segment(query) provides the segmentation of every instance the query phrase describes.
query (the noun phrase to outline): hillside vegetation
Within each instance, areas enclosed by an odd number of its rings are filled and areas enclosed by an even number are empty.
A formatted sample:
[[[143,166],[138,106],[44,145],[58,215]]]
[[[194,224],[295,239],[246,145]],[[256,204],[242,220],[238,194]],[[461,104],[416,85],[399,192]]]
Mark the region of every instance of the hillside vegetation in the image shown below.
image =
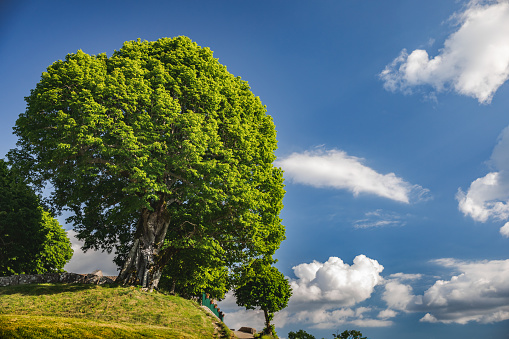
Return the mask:
[[[226,338],[230,336],[229,330],[224,326],[217,328],[217,319],[203,311],[197,303],[175,296],[170,296],[159,293],[146,293],[139,288],[98,285],[61,284],[39,284],[37,285],[23,285],[0,287],[0,338],[154,338]]]

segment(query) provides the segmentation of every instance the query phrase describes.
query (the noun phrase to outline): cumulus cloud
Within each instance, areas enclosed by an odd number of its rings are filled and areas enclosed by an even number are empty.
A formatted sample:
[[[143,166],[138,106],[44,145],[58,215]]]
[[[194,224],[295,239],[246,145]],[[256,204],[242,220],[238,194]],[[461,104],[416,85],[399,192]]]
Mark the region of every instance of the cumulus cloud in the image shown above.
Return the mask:
[[[485,222],[491,218],[497,220],[505,221],[509,219],[509,127],[506,127],[499,137],[498,143],[494,149],[489,163],[495,168],[495,171],[489,173],[484,176],[473,181],[466,193],[460,188],[456,196],[459,203],[459,209],[464,215],[472,217],[475,221]],[[500,230],[502,235],[509,237],[509,227],[506,223]]]
[[[114,255],[99,251],[88,250],[86,253],[82,251],[83,242],[75,238],[76,232],[70,230],[68,231],[68,236],[71,241],[74,252],[73,256],[69,263],[64,268],[67,272],[80,273],[90,273],[96,270],[101,270],[104,275],[114,276],[118,275],[118,268],[113,262]]]
[[[288,308],[279,313],[275,318],[283,326],[288,323],[305,323],[315,328],[328,329],[333,329],[345,324],[350,324],[362,327],[383,327],[393,325],[389,316],[377,317],[377,310],[367,307],[358,306],[358,304],[370,298],[374,292],[376,286],[382,284],[383,280],[380,274],[384,268],[377,260],[371,259],[362,254],[354,258],[352,266],[337,257],[331,257],[325,262],[314,261],[310,263],[304,263],[293,267],[295,279],[289,279],[293,292]]]
[[[398,313],[393,310],[389,309],[387,309],[380,312],[379,311],[378,318],[386,319],[393,318],[398,314]]]
[[[385,290],[383,293],[382,298],[387,304],[390,310],[406,311],[409,305],[421,304],[420,297],[413,295],[413,288],[409,285],[401,283],[398,279],[394,279],[386,282],[385,285]]]
[[[500,233],[505,237],[509,237],[509,222],[506,222],[502,228],[501,226]]]
[[[437,265],[450,269],[451,275],[444,279],[433,278],[427,289],[420,293],[416,293],[412,285],[419,281],[419,287],[425,277],[420,274],[395,273],[385,277],[380,276],[384,268],[377,260],[371,259],[363,255],[358,255],[350,266],[338,257],[331,257],[325,262],[314,261],[293,267],[295,278],[289,278],[293,293],[287,308],[277,313],[274,319],[276,327],[283,327],[289,324],[304,324],[310,328],[333,329],[347,325],[362,327],[385,327],[393,325],[393,320],[401,313],[422,313],[421,322],[466,324],[471,322],[488,323],[500,322],[509,319],[509,260],[462,261],[448,258],[433,261]],[[229,293],[224,301],[219,302],[220,307],[226,314],[226,322],[229,327],[234,328],[249,326],[259,329],[263,329],[263,314],[259,311],[247,311],[236,306],[233,294]],[[366,303],[373,295],[380,292],[387,306],[386,310]]]
[[[432,322],[466,324],[470,322],[489,323],[503,321],[509,319],[509,260],[499,260],[470,262],[451,259],[443,259],[434,261],[441,266],[448,267],[456,272],[449,280],[438,280],[421,295],[414,295],[412,287],[396,278],[386,281],[383,297],[390,309],[406,312],[421,312],[426,314],[421,318],[421,322]]]
[[[353,261],[353,265],[349,265],[345,263],[339,258],[335,257],[331,257],[325,263],[313,262],[308,264],[304,263],[293,267],[294,273],[298,278],[290,281],[293,291],[292,303],[300,303],[318,303],[323,305],[325,303],[331,303],[337,306],[352,306],[370,297],[376,285],[380,284],[383,279],[380,275],[384,268],[378,262],[363,255],[359,255]]]
[[[397,58],[382,71],[380,75],[386,89],[392,91],[401,91],[410,93],[414,87],[422,85],[429,85],[437,91],[452,89],[461,94],[476,98],[481,103],[489,103],[497,90],[509,77],[509,12],[509,4],[508,0],[482,1],[471,1],[463,12],[451,17],[458,22],[458,29],[445,40],[444,46],[436,56],[430,57],[427,51],[422,49],[413,50],[410,54],[404,49]]]
[[[340,189],[346,189],[352,192],[356,196],[362,193],[374,194],[378,196],[409,204],[411,198],[420,199],[429,192],[418,185],[412,185],[397,176],[393,173],[381,174],[363,164],[363,159],[348,155],[346,152],[339,150],[318,150],[313,152],[294,153],[287,157],[277,161],[276,165],[282,167],[285,172],[285,178],[294,182],[315,187],[326,187]]]

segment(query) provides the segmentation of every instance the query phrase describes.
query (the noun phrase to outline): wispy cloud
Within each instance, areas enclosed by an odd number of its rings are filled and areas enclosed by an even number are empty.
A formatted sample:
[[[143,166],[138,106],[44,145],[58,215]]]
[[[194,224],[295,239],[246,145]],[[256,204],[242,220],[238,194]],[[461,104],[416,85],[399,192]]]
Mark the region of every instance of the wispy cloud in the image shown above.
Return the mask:
[[[379,209],[377,210],[365,213],[365,218],[361,219],[354,222],[354,227],[360,229],[374,228],[385,227],[398,227],[406,225],[406,220],[400,215],[396,213],[383,210]]]
[[[494,149],[489,163],[494,167],[495,171],[491,172],[484,176],[473,181],[466,193],[460,188],[456,196],[459,203],[459,209],[466,215],[472,217],[475,221],[485,222],[490,219],[505,221],[509,220],[509,127],[506,127],[500,135],[498,143]],[[506,223],[500,230],[502,235],[509,237],[509,224]]]
[[[459,29],[448,37],[438,55],[430,57],[427,51],[422,49],[417,49],[409,53],[404,49],[396,59],[381,72],[380,77],[384,82],[384,86],[387,90],[411,93],[413,88],[423,85],[431,86],[437,91],[452,89],[461,94],[476,98],[481,103],[489,103],[497,90],[509,77],[509,12],[509,4],[508,0],[488,1],[475,0],[470,2],[464,11],[451,17],[458,23]]]
[[[347,189],[357,196],[362,193],[371,194],[401,202],[408,203],[412,200],[419,200],[428,195],[428,190],[418,185],[412,185],[393,173],[381,174],[363,164],[363,159],[349,155],[342,150],[319,150],[300,153],[294,153],[287,157],[278,160],[276,164],[285,170],[285,178],[294,182],[315,187],[324,188]]]

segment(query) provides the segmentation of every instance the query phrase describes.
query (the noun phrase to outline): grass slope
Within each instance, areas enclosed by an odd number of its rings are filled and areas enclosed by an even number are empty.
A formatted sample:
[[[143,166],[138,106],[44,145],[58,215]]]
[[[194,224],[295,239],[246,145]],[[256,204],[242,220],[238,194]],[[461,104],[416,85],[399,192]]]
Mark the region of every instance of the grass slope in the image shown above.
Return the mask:
[[[110,286],[67,284],[41,284],[37,285],[24,285],[0,287],[0,338],[148,338],[211,338],[230,337],[226,328],[220,333],[216,333],[214,324],[217,320],[202,310],[196,303],[182,298],[155,293],[147,293],[138,288]]]

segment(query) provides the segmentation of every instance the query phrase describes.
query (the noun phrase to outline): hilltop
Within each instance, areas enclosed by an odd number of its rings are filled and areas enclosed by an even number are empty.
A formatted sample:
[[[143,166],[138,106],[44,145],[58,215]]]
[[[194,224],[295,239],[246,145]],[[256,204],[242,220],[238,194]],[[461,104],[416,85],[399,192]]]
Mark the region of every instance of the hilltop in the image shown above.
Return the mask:
[[[32,284],[0,287],[0,338],[145,338],[228,338],[232,335],[222,323],[199,307],[198,303],[175,296],[169,296],[158,292],[148,293],[134,287],[119,287],[114,285],[67,284]]]

